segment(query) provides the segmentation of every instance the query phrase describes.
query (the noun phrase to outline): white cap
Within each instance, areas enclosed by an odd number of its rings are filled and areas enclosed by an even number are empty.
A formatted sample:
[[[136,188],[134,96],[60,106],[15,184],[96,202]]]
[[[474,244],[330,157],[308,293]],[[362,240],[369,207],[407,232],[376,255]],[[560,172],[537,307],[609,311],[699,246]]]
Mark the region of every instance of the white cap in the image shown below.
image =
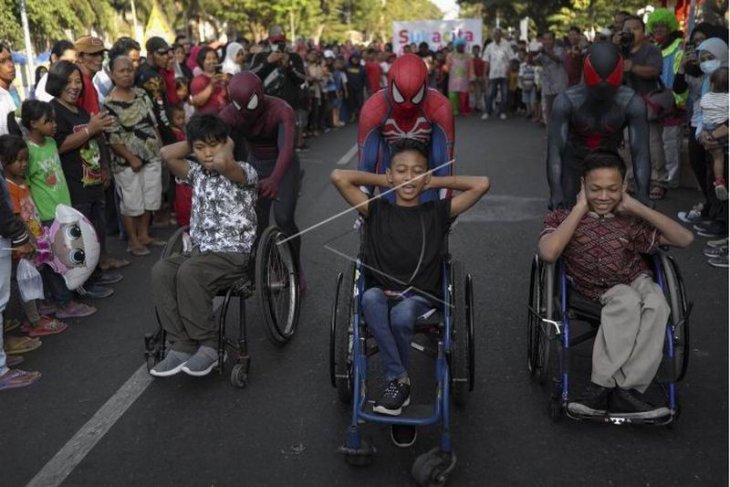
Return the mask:
[[[330,49],[326,49],[323,53],[324,58],[328,59],[332,59],[336,57],[335,56],[334,52]]]
[[[528,46],[528,50],[531,52],[537,52],[543,47],[541,42],[534,40],[530,42]]]

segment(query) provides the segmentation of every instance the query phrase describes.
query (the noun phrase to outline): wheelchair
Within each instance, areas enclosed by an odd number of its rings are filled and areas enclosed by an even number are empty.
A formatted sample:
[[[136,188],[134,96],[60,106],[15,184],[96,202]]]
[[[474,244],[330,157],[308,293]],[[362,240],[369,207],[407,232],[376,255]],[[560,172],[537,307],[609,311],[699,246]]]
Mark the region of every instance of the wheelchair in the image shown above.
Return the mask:
[[[666,328],[662,361],[653,383],[647,392],[664,401],[670,414],[657,418],[633,418],[609,411],[604,415],[582,415],[569,411],[567,407],[571,396],[571,352],[574,347],[595,337],[600,324],[601,304],[584,297],[572,289],[566,274],[565,263],[561,258],[554,264],[545,263],[536,255],[532,261],[528,309],[527,346],[528,370],[533,380],[544,387],[548,396],[548,409],[551,418],[556,422],[564,414],[572,419],[596,421],[618,425],[635,423],[671,426],[679,417],[680,409],[677,386],[686,373],[690,351],[689,337],[692,303],[688,302],[682,277],[675,260],[662,249],[655,254],[645,257],[651,264],[655,280],[663,291],[671,311]],[[578,328],[573,321],[581,321],[589,324],[589,330],[576,334],[572,328]]]
[[[264,316],[264,330],[268,340],[276,346],[283,346],[294,336],[298,323],[301,303],[298,271],[291,248],[284,240],[288,237],[275,226],[270,226],[259,235],[254,247],[255,259],[250,259],[244,276],[229,287],[220,290],[216,296],[223,299],[218,314],[218,364],[216,370],[223,375],[227,348],[231,349],[236,357],[230,372],[230,381],[233,386],[242,388],[247,385],[250,366],[250,356],[248,351],[246,317],[246,299],[256,295],[261,311]],[[166,333],[155,310],[158,328],[154,334],[148,332],[145,336],[145,356],[148,371],[164,358],[166,351]],[[188,232],[188,227],[181,227],[169,239],[162,252],[161,259],[178,253],[190,251],[192,245]],[[234,339],[226,335],[226,319],[232,298],[238,298],[239,306],[238,336]]]
[[[367,396],[368,360],[379,351],[374,339],[368,332],[361,310],[361,298],[366,288],[362,255],[337,276],[334,301],[331,314],[329,360],[331,385],[336,388],[340,402],[352,405],[352,419],[346,434],[346,443],[339,448],[347,463],[353,465],[371,464],[375,450],[371,443],[361,437],[360,424],[366,422],[391,425],[421,426],[441,424],[441,445],[418,457],[412,467],[412,473],[418,484],[424,486],[443,485],[457,462],[451,443],[450,422],[451,413],[450,400],[460,407],[466,404],[468,394],[474,387],[474,324],[473,287],[471,276],[465,272],[463,264],[445,254],[442,261],[443,308],[433,309],[421,316],[416,323],[412,347],[435,358],[436,397],[432,406],[412,404],[399,416],[381,415],[373,412],[374,401]],[[415,341],[415,335],[427,335],[427,346]]]

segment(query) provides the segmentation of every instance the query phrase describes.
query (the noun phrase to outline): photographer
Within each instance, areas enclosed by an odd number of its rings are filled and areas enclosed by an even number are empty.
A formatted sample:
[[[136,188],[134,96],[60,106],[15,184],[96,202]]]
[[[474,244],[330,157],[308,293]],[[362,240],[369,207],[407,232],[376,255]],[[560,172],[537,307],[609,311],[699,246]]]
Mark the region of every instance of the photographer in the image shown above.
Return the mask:
[[[626,17],[623,27],[623,31],[614,35],[613,41],[621,50],[624,61],[624,82],[644,99],[653,91],[659,87],[659,81],[663,64],[662,52],[659,48],[648,41],[645,34],[645,28],[643,20],[637,16]],[[665,164],[661,121],[649,121],[649,130],[650,153],[652,170],[649,195],[651,199],[661,199],[665,196],[667,174]]]
[[[204,47],[196,54],[196,62],[201,69],[202,73],[194,77],[190,85],[191,103],[196,109],[196,113],[200,113],[217,114],[224,106],[228,104],[227,85],[227,76],[221,72],[220,60],[215,50],[209,47]]]
[[[268,48],[256,54],[251,63],[251,71],[261,79],[266,94],[280,98],[287,102],[295,111],[297,116],[297,131],[296,146],[298,150],[309,148],[304,144],[302,131],[308,120],[307,100],[308,96],[308,88],[306,84],[306,75],[302,58],[296,52],[291,52],[287,49],[286,38],[281,27],[277,26],[272,26],[269,31]]]

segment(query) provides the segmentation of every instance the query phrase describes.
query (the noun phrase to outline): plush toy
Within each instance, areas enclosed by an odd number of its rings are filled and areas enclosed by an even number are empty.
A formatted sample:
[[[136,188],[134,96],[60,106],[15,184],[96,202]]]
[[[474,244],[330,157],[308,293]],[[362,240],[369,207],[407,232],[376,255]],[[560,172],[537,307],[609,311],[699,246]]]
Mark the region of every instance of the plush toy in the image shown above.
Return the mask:
[[[71,207],[59,203],[55,211],[55,219],[46,235],[51,250],[44,262],[63,277],[68,288],[72,290],[77,288],[85,282],[95,269],[99,260],[100,246],[94,227],[82,213]],[[41,253],[43,247],[39,242],[38,248]]]

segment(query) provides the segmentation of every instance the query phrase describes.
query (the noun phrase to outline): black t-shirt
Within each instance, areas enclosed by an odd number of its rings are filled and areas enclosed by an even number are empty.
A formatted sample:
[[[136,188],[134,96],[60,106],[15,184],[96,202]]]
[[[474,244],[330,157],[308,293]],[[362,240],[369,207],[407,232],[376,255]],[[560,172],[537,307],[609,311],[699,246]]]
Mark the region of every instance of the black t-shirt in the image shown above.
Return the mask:
[[[70,151],[60,154],[60,158],[64,175],[67,181],[72,203],[75,205],[104,199],[104,192],[101,174],[101,153],[99,145],[95,138],[91,138],[79,147]],[[59,149],[67,137],[78,131],[83,131],[90,121],[90,115],[82,108],[77,108],[77,112],[73,112],[54,99],[50,102],[54,108],[57,125],[57,130],[54,138]]]
[[[365,227],[364,257],[368,286],[381,287],[386,290],[402,291],[412,287],[412,292],[433,300],[442,298],[441,268],[444,240],[450,225],[450,199],[430,201],[414,207],[403,207],[390,203],[381,197],[369,203]]]

